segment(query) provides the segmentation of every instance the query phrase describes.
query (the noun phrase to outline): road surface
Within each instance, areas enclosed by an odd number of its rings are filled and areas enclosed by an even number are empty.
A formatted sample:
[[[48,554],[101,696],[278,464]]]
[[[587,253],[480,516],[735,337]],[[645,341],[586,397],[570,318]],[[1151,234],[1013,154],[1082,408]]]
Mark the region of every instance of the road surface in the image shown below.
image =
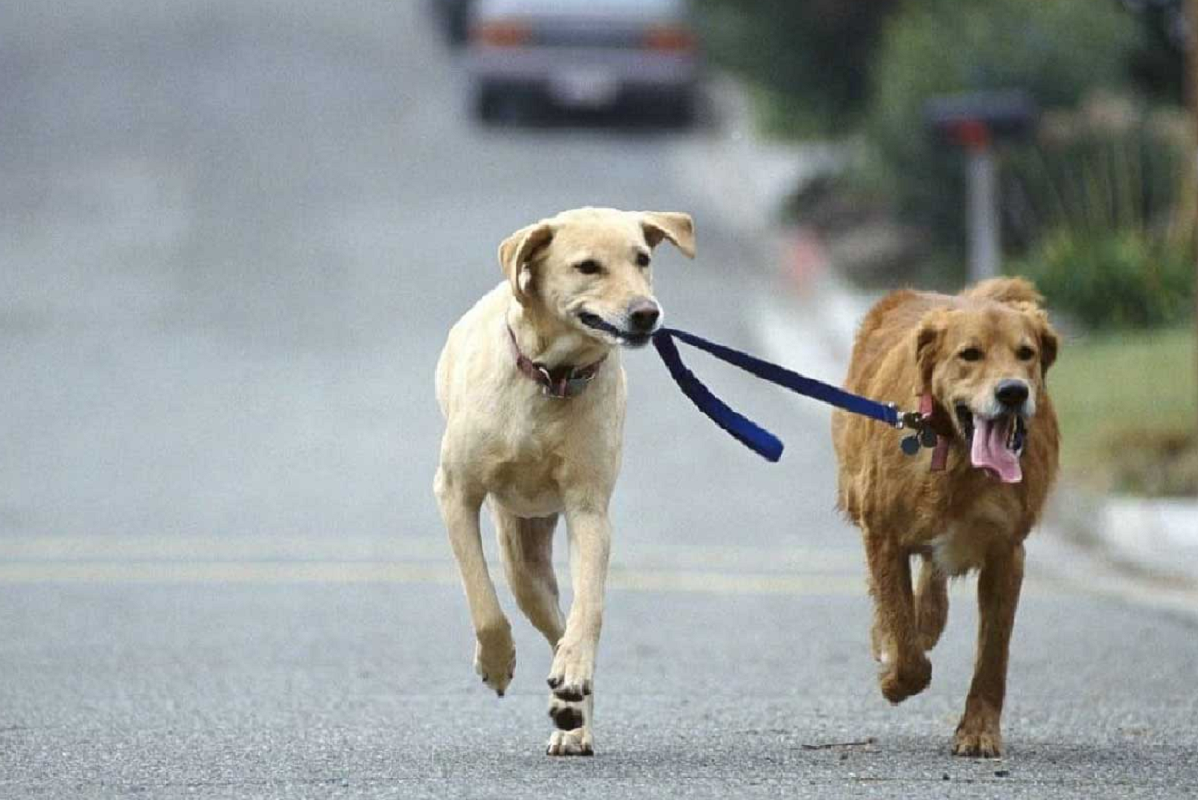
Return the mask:
[[[586,204],[693,212],[700,240],[695,263],[665,252],[656,260],[658,293],[671,322],[748,349],[763,349],[763,308],[786,317],[799,339],[837,362],[816,322],[824,297],[792,301],[774,277],[770,248],[723,192],[704,191],[720,133],[567,128],[483,131],[470,123],[462,74],[415,0],[355,4],[128,0],[102,5],[77,1],[6,8],[0,32],[0,286],[3,391],[0,411],[0,796],[11,797],[841,797],[1194,797],[1196,792],[1196,616],[1162,611],[1089,580],[1061,550],[1033,551],[1014,640],[1002,761],[952,759],[948,744],[969,681],[975,620],[970,582],[959,583],[929,691],[893,709],[879,696],[867,644],[869,612],[857,535],[835,515],[828,415],[698,356],[692,362],[735,405],[777,431],[790,446],[779,466],[763,463],[711,426],[677,393],[651,350],[626,355],[631,387],[625,464],[614,505],[614,564],[598,674],[595,759],[552,759],[544,756],[546,646],[517,615],[518,675],[503,701],[484,691],[471,669],[473,635],[430,490],[441,426],[432,392],[433,368],[448,326],[500,277],[494,249],[511,230],[563,208]]]

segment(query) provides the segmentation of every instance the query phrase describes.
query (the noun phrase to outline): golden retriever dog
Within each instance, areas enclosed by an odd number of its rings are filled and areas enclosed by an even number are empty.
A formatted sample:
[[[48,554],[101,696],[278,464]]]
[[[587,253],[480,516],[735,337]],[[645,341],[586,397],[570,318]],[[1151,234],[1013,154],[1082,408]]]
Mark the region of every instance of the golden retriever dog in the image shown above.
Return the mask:
[[[885,699],[896,704],[928,687],[932,668],[926,654],[937,643],[947,617],[946,579],[978,569],[979,626],[974,674],[951,750],[958,755],[993,757],[1001,753],[1000,719],[1005,692],[1009,643],[1023,577],[1024,541],[1040,514],[1057,471],[1059,431],[1044,379],[1057,354],[1058,341],[1032,284],[1017,278],[987,280],[955,296],[901,290],[888,295],[868,312],[857,335],[845,389],[908,409],[926,394],[932,399],[932,428],[949,443],[944,468],[934,470],[932,458],[903,455],[896,435],[868,418],[836,412],[832,432],[839,463],[839,506],[860,529],[864,541],[875,613],[871,639],[873,653],[881,665],[879,685]],[[915,594],[909,564],[913,555],[922,559]]]
[[[518,606],[552,647],[550,713],[555,725],[546,750],[549,755],[591,755],[595,658],[600,634],[611,536],[608,508],[620,465],[627,388],[618,348],[644,346],[661,322],[661,308],[653,295],[650,264],[653,248],[666,238],[690,258],[695,254],[692,218],[682,213],[585,208],[564,212],[517,231],[499,246],[499,262],[507,279],[485,296],[453,326],[436,370],[437,397],[446,423],[434,489],[461,574],[476,638],[475,669],[485,684],[502,697],[514,674],[515,652],[510,625],[499,604],[482,550],[479,515],[485,499],[490,508],[506,575]],[[574,600],[564,621],[551,556],[553,535],[559,514],[566,518]]]

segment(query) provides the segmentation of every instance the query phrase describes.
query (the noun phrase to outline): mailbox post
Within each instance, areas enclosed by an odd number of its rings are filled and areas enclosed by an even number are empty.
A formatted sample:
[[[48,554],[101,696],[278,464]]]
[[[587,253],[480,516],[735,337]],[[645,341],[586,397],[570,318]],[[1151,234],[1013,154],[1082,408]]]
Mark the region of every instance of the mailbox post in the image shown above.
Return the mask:
[[[968,249],[968,273],[971,283],[999,274],[1001,256],[999,199],[995,153],[996,140],[1023,137],[1032,127],[1037,115],[1036,106],[1025,92],[1009,91],[935,97],[925,104],[925,122],[940,142],[963,148],[966,158],[966,234]]]

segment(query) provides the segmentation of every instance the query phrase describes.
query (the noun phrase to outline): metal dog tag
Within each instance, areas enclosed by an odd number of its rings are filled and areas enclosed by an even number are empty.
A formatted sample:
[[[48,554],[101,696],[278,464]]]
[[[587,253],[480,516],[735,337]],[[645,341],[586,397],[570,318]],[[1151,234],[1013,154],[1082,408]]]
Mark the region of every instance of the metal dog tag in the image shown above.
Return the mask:
[[[912,456],[918,453],[921,447],[921,443],[916,435],[913,435],[902,438],[901,442],[901,448],[904,453],[909,456]]]
[[[920,442],[923,447],[928,448],[932,448],[936,446],[938,437],[936,432],[931,427],[925,426],[920,432]]]

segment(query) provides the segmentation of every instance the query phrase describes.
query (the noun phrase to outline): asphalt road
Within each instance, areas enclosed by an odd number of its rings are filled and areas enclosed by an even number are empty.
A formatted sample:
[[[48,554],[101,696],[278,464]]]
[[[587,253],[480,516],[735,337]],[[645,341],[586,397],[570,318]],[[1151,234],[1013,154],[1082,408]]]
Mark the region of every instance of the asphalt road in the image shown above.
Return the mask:
[[[78,1],[4,8],[0,36],[0,376],[0,797],[569,796],[1193,797],[1197,788],[1196,620],[1096,586],[1061,549],[1034,550],[1014,641],[1002,761],[952,759],[948,743],[969,680],[975,621],[970,583],[958,584],[930,690],[894,709],[879,696],[867,647],[869,615],[857,535],[835,516],[827,415],[695,356],[696,365],[736,405],[776,430],[790,446],[779,466],[758,461],[689,408],[650,351],[627,355],[631,389],[625,465],[614,504],[614,569],[597,676],[597,758],[551,759],[542,754],[548,651],[517,615],[518,675],[503,701],[484,691],[471,669],[473,635],[430,490],[440,432],[431,375],[447,327],[500,277],[494,248],[513,229],[563,208],[586,204],[693,212],[700,236],[696,263],[668,254],[657,259],[658,293],[671,322],[750,349],[761,349],[761,309],[786,307],[800,338],[815,343],[820,295],[792,303],[772,276],[769,248],[703,177],[720,134],[590,129],[479,131],[468,120],[462,76],[414,0],[354,4],[123,0],[103,5]]]

